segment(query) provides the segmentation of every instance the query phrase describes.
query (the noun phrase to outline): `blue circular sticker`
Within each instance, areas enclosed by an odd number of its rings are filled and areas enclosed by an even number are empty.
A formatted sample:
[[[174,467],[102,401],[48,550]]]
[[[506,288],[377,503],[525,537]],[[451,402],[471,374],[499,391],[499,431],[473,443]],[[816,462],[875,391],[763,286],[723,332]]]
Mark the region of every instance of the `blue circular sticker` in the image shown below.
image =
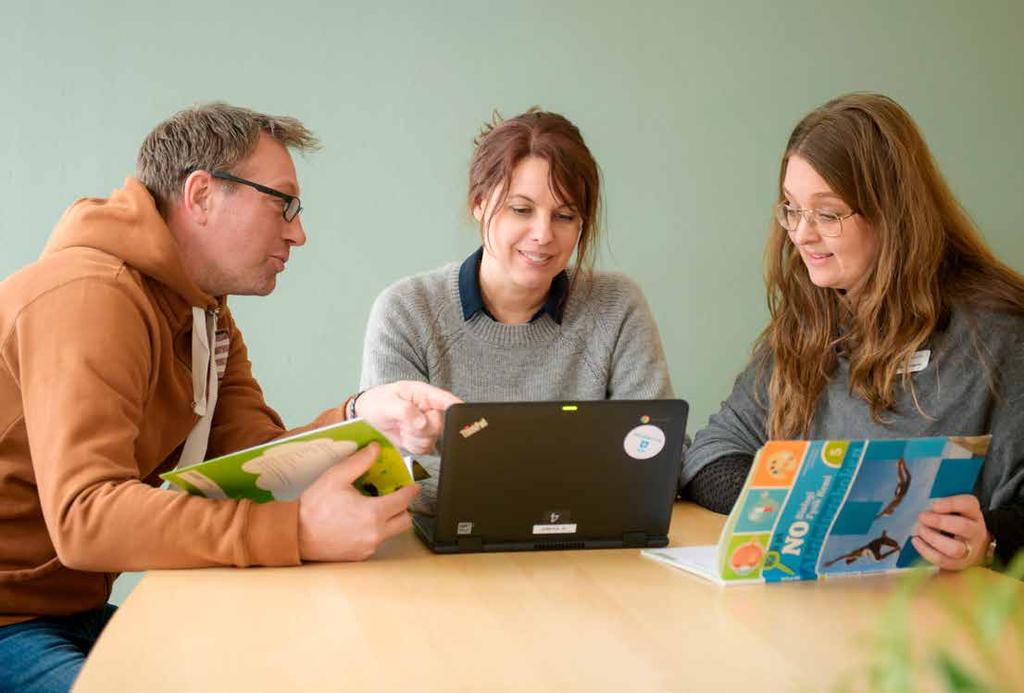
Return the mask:
[[[665,444],[665,434],[659,427],[648,424],[636,427],[627,433],[623,445],[625,451],[631,458],[641,460],[649,459],[661,452]]]

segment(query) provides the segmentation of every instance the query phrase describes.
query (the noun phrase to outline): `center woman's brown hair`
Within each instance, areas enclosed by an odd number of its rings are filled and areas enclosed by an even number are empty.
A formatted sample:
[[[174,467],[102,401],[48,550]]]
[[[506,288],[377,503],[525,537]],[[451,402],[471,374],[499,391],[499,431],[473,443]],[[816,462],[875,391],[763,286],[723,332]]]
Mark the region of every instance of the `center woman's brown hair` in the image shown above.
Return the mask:
[[[496,115],[477,138],[469,172],[468,205],[471,210],[480,202],[485,202],[497,190],[498,201],[481,221],[481,233],[485,234],[493,215],[506,201],[515,167],[526,158],[537,157],[548,162],[550,173],[549,185],[554,197],[571,206],[581,218],[581,230],[577,246],[576,266],[571,274],[570,292],[575,288],[579,275],[592,271],[599,230],[600,198],[600,175],[598,166],[577,127],[563,116],[534,108],[518,116],[505,120]]]
[[[766,434],[775,439],[807,435],[820,396],[835,371],[840,352],[849,356],[849,394],[868,402],[873,420],[881,421],[895,403],[897,380],[914,392],[908,369],[911,357],[948,318],[953,305],[1024,313],[1024,278],[994,257],[943,179],[920,132],[907,112],[893,100],[880,94],[856,93],[840,97],[811,112],[794,129],[783,156],[779,179],[779,202],[789,159],[796,154],[808,162],[879,238],[878,256],[854,304],[840,292],[815,286],[786,230],[773,222],[765,255],[765,276],[770,322],[756,343],[754,356],[768,376],[769,418]],[[918,411],[927,416],[914,396]]]

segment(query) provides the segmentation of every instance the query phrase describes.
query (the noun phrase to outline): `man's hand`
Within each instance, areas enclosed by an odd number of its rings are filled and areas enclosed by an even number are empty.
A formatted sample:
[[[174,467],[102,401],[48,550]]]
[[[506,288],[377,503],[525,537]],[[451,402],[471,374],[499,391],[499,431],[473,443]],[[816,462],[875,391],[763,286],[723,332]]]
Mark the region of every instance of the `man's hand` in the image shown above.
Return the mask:
[[[443,412],[451,405],[462,401],[450,393],[425,383],[414,381],[400,381],[366,390],[356,401],[356,415],[364,418],[386,435],[398,446],[415,454],[423,454],[431,451],[443,425]]]
[[[383,497],[368,497],[361,495],[352,483],[369,468],[378,457],[380,450],[378,443],[371,443],[329,469],[301,494],[299,501],[299,547],[301,559],[311,561],[357,561],[369,558],[383,541],[409,528],[412,522],[406,508],[420,490],[418,485],[407,486]]]

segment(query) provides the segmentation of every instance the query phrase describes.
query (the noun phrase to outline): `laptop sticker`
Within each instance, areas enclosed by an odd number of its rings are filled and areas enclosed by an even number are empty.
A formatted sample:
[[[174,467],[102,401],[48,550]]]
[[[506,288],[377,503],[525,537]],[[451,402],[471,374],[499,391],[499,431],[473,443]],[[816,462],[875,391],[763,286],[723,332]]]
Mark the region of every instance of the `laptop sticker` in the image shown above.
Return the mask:
[[[624,450],[632,459],[643,460],[649,459],[660,453],[665,444],[665,434],[658,426],[646,424],[634,428],[626,434],[623,444]]]
[[[472,534],[474,523],[466,521],[462,521],[457,523],[457,535],[463,536]]]
[[[533,534],[537,535],[556,534],[573,534],[577,532],[577,523],[573,522],[571,512],[566,510],[556,510],[544,512],[538,524],[533,525]]]
[[[577,532],[577,523],[566,523],[557,525],[547,524],[533,525],[533,534],[538,535],[561,534],[573,534]]]
[[[463,427],[459,432],[462,437],[466,439],[477,433],[488,426],[488,421],[484,418],[482,418],[474,422]]]

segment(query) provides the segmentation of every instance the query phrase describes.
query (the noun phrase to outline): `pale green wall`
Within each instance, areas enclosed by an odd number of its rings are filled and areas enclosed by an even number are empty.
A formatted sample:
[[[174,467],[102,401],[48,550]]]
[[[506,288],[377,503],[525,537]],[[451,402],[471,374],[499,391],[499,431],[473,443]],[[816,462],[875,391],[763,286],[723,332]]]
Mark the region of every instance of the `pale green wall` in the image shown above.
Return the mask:
[[[625,271],[642,283],[660,325],[676,390],[693,404],[691,430],[702,424],[727,392],[765,318],[759,262],[781,150],[792,126],[809,108],[848,90],[881,90],[895,97],[917,118],[953,188],[1000,256],[1024,271],[1024,127],[1024,5],[1019,2],[596,2],[339,2],[336,8],[320,2],[107,2],[5,5],[0,18],[1,277],[34,259],[63,208],[77,195],[105,195],[133,171],[136,148],[147,131],[167,114],[196,100],[218,99],[300,117],[322,137],[326,149],[298,163],[310,243],[295,254],[273,297],[233,301],[265,392],[291,425],[344,398],[357,384],[363,326],[372,298],[393,279],[465,256],[477,241],[463,209],[465,171],[475,130],[495,108],[509,115],[536,104],[565,113],[580,126],[605,172],[608,240],[600,265]]]

